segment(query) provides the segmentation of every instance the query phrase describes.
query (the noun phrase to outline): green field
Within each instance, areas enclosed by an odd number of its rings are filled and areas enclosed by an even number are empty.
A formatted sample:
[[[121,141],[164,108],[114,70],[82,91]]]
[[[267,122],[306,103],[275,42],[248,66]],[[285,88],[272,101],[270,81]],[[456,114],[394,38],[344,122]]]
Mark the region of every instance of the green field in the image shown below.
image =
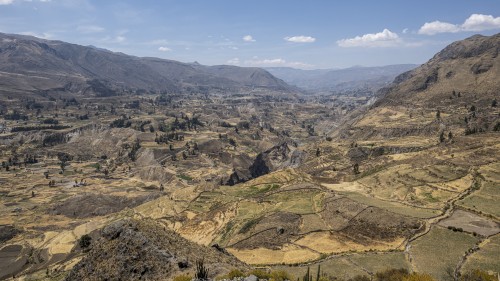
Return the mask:
[[[438,280],[448,280],[447,270],[455,268],[467,250],[473,247],[478,240],[479,239],[467,233],[459,232],[455,232],[438,226],[434,226],[429,233],[416,240],[412,243],[410,252],[413,259],[412,262],[415,271],[431,274],[435,278]]]
[[[498,235],[492,237],[487,241],[481,245],[480,250],[474,253],[469,257],[465,263],[462,268],[462,272],[466,272],[470,270],[479,269],[500,273],[500,234],[496,234]]]
[[[321,266],[321,272],[333,277],[348,279],[360,275],[368,275],[388,269],[397,268],[402,268],[409,269],[409,263],[405,261],[404,253],[400,252],[390,252],[386,253],[365,253],[353,254],[329,258],[316,264],[310,265],[311,274],[316,277],[317,267],[318,264]],[[296,278],[301,278],[307,270],[307,266],[277,266],[272,269],[278,269],[287,271]]]
[[[478,191],[458,202],[457,204],[466,208],[487,214],[492,215],[496,217],[500,217],[500,184],[493,182],[484,182]]]
[[[354,192],[347,193],[341,193],[351,199],[364,204],[377,207],[383,209],[399,214],[412,217],[419,218],[430,218],[438,215],[442,212],[438,210],[419,208],[410,206],[397,202],[388,201],[379,199],[374,197],[370,197]]]

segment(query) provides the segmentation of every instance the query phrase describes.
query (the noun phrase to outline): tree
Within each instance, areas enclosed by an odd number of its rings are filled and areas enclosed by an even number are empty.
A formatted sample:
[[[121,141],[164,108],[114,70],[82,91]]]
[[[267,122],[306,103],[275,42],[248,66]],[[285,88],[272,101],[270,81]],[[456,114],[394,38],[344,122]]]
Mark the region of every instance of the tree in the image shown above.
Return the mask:
[[[448,133],[448,138],[450,141],[453,137],[453,135],[451,131]]]
[[[492,102],[491,106],[494,107],[498,106],[497,105],[497,101],[495,98]]]
[[[209,280],[208,274],[209,276],[209,270],[204,265],[204,261],[203,259],[196,261],[196,268],[195,279],[198,280]]]
[[[79,246],[83,249],[85,249],[89,247],[91,243],[92,238],[87,234],[84,234],[84,235],[80,237],[79,242]]]
[[[356,175],[360,173],[359,170],[359,164],[357,163],[356,162],[353,166],[353,171],[355,175],[356,173]]]
[[[441,116],[440,115],[440,110],[437,110],[436,115],[436,119],[440,120]]]
[[[317,147],[316,153],[316,157],[319,157],[321,153],[320,149],[318,148]]]
[[[308,267],[306,273],[303,277],[303,281],[312,281],[312,276],[310,274],[310,267]]]
[[[440,143],[444,142],[445,140],[444,132],[441,132],[439,138]]]

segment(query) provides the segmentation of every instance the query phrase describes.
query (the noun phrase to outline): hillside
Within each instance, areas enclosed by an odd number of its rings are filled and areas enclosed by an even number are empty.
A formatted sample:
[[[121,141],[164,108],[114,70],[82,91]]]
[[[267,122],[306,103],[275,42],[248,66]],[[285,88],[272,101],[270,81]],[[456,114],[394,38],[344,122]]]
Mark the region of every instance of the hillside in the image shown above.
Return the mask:
[[[147,93],[141,95],[99,96],[74,95],[72,100],[61,94],[38,95],[36,90],[28,91],[30,99],[17,95],[0,95],[0,150],[0,213],[0,279],[18,277],[28,280],[94,280],[104,276],[110,279],[133,280],[171,279],[184,273],[193,278],[194,260],[204,257],[213,277],[220,277],[234,267],[245,271],[258,267],[261,271],[283,270],[299,280],[308,269],[320,268],[332,280],[357,280],[376,279],[377,272],[392,268],[430,274],[436,281],[457,280],[459,275],[477,269],[500,273],[498,261],[500,230],[500,108],[498,104],[498,35],[488,37],[476,36],[452,44],[422,66],[400,76],[367,105],[365,99],[343,95],[296,95],[257,89],[221,95],[216,91],[185,94]],[[256,80],[267,84],[268,73],[236,75],[240,68],[221,66],[212,67],[189,64],[185,73],[172,73],[166,76],[188,77],[192,68],[197,73],[224,73],[226,80],[244,84]],[[164,60],[137,57],[136,62],[156,69],[152,74],[173,71]],[[55,81],[55,69],[37,81]],[[80,243],[86,234],[92,238],[89,245]],[[115,64],[103,62],[102,70]],[[70,93],[72,85],[60,93]]]
[[[45,40],[28,36],[4,34],[0,34],[0,91],[6,92],[49,91],[68,91],[93,94],[102,96],[130,92],[141,92],[145,91],[160,92],[174,92],[227,91],[240,89],[265,88],[272,90],[293,90],[286,83],[276,78],[263,69],[257,68],[245,68],[230,66],[203,66],[196,64],[190,64],[169,60],[153,58],[141,58],[113,52],[93,47],[76,45],[58,41]]]
[[[485,36],[477,35],[451,44],[438,53],[426,63],[415,69],[397,76],[392,85],[381,91],[381,97],[376,105],[398,105],[430,107],[436,108],[449,106],[468,105],[472,102],[484,106],[491,102],[494,97],[498,98],[500,91],[500,59],[498,55],[500,51],[500,33],[492,36]]]
[[[500,98],[500,59],[498,55],[500,48],[500,33],[489,37],[477,35],[451,44],[438,53],[426,63],[415,69],[399,75],[392,84],[377,93],[378,99],[369,110],[364,110],[353,113],[344,124],[334,135],[350,138],[354,140],[412,136],[438,137],[441,132],[451,133],[455,135],[478,132],[498,130],[497,125],[500,121],[497,114],[498,108],[496,104]]]

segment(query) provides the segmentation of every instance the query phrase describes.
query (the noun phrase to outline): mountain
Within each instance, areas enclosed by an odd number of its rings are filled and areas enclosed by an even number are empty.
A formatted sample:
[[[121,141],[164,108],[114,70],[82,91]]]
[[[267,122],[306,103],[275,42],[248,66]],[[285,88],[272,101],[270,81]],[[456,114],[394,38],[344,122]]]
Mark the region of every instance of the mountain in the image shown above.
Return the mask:
[[[500,33],[492,36],[476,35],[449,45],[420,67],[397,76],[392,84],[380,90],[377,94],[378,99],[374,103],[369,110],[355,112],[336,133],[342,136],[357,139],[365,139],[420,136],[437,137],[442,131],[453,135],[498,130],[500,126],[499,116],[496,110],[496,101],[500,99],[500,57],[498,56],[500,48]]]
[[[377,67],[364,67],[358,66],[342,69],[333,69],[303,70],[284,67],[266,68],[269,72],[290,84],[309,90],[337,90],[337,91],[363,88],[371,90],[377,90],[393,81],[396,76],[402,73],[417,67],[417,65],[411,64],[400,64]]]
[[[83,46],[57,41],[45,40],[29,36],[0,34],[0,90],[12,92],[21,91],[34,91],[60,89],[69,90],[73,92],[92,93],[99,95],[111,95],[116,93],[141,90],[159,92],[183,92],[217,90],[221,91],[236,90],[244,88],[267,88],[273,90],[289,91],[293,88],[261,68],[246,68],[231,66],[206,66],[156,58],[142,58],[114,52],[90,46]]]
[[[391,104],[416,104],[434,107],[458,104],[463,105],[470,105],[471,102],[490,103],[492,98],[499,98],[500,86],[500,60],[498,56],[500,49],[500,34],[489,36],[476,35],[461,41],[454,42],[439,52],[425,64],[413,70],[404,73],[395,78],[394,83],[380,92],[381,99],[377,103],[378,105]]]

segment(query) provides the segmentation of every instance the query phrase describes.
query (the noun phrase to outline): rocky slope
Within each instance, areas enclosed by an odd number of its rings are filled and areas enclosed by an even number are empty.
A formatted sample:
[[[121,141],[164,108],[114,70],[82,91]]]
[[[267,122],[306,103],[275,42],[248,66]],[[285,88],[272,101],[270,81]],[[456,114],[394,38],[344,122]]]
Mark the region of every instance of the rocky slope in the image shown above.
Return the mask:
[[[245,267],[242,263],[222,249],[214,247],[205,247],[189,241],[158,223],[149,219],[141,220],[125,219],[114,222],[101,229],[96,241],[91,243],[91,248],[87,255],[77,264],[66,278],[66,280],[167,280],[182,274],[193,274],[198,260],[205,260],[205,266],[209,267],[209,276],[213,277],[224,273],[235,267]]]
[[[289,85],[260,68],[245,68],[230,66],[204,66],[197,64],[189,64],[176,61],[154,58],[141,58],[113,52],[93,47],[76,45],[59,41],[51,41],[28,36],[0,34],[0,90],[13,92],[18,91],[41,91],[45,90],[89,93],[103,96],[132,91],[177,92],[185,92],[217,90],[221,91],[234,89],[261,87],[277,90],[292,90]]]
[[[399,75],[390,86],[382,89],[378,92],[378,99],[370,108],[352,113],[345,123],[334,135],[344,137],[351,138],[355,140],[415,136],[437,137],[442,133],[455,135],[497,130],[500,121],[496,112],[496,103],[500,98],[500,59],[498,55],[500,48],[500,33],[492,36],[485,36],[477,35],[451,44],[438,53],[426,63],[415,69]]]
[[[425,64],[415,69],[402,74],[396,77],[393,84],[379,93],[383,95],[376,105],[420,105],[428,107],[434,107],[459,103],[464,104],[474,101],[481,103],[485,101],[491,103],[491,99],[499,96],[500,88],[500,60],[498,56],[500,49],[500,33],[492,36],[476,35],[466,39],[452,43],[437,54]]]

